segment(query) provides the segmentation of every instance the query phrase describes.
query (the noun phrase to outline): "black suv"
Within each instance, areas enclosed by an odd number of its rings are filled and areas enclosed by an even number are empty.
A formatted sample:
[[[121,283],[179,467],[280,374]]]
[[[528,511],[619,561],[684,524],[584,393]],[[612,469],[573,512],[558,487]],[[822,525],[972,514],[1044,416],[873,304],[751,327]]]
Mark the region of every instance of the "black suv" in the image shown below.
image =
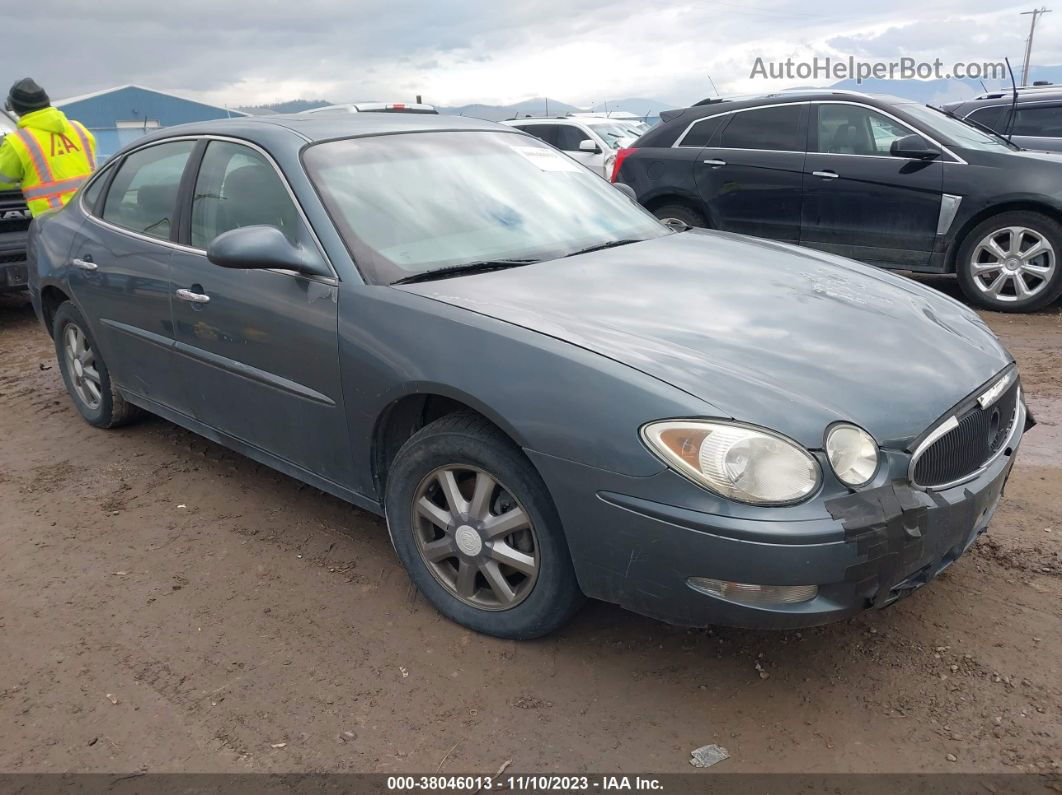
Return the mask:
[[[20,190],[6,191],[0,190],[0,293],[18,289],[25,289],[27,281],[26,236],[31,217]],[[15,122],[4,112],[0,110],[0,137],[16,129]]]
[[[823,90],[704,101],[692,107],[662,113],[662,122],[618,154],[611,180],[629,185],[644,206],[665,221],[777,239],[890,268],[939,273],[956,272],[966,296],[976,305],[1002,311],[1031,311],[1052,303],[1062,292],[1062,156],[1023,150],[1000,137],[930,107],[905,100],[847,92]]]
[[[942,109],[958,117],[976,122],[1000,134],[1009,136],[1013,142],[1025,148],[1055,151],[1062,151],[1062,85],[1035,85],[1018,89],[1016,100],[1013,91],[1002,91],[986,93],[971,100],[944,104]]]

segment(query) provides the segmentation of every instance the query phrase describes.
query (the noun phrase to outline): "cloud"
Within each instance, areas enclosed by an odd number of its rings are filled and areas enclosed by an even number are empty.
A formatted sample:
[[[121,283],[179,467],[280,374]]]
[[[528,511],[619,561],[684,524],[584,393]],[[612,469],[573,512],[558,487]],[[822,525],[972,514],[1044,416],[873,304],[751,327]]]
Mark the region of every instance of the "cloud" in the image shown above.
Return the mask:
[[[895,0],[879,9],[857,7],[848,0],[826,0],[811,7],[793,0],[759,0],[754,7],[734,2],[691,0],[579,0],[536,0],[533,4],[484,0],[205,0],[152,4],[137,0],[39,0],[28,4],[3,3],[0,29],[18,32],[5,38],[5,60],[11,80],[30,73],[57,98],[126,83],[139,83],[231,106],[302,97],[346,101],[365,99],[411,99],[416,93],[437,104],[502,103],[545,94],[577,105],[631,96],[655,97],[677,105],[711,94],[709,76],[722,91],[773,89],[781,85],[748,78],[754,60],[839,55],[876,59],[907,55],[950,62],[997,60],[1006,53],[1020,59],[1029,18],[1018,16],[1019,6],[1002,10],[989,0],[942,0],[929,9],[914,0]],[[1062,21],[1043,20],[1036,53],[1039,63],[1062,63],[1062,38],[1051,33]]]

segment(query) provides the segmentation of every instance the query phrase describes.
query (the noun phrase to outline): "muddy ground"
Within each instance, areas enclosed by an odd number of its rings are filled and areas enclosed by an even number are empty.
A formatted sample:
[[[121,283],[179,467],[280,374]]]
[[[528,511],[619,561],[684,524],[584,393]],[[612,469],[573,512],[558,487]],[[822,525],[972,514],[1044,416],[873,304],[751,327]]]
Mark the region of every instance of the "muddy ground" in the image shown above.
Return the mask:
[[[382,521],[154,417],[117,431],[96,431],[80,420],[63,390],[50,343],[22,299],[0,300],[0,771],[260,771],[493,772],[510,759],[513,771],[689,772],[689,750],[715,742],[732,753],[715,771],[1058,771],[1062,763],[1062,316],[1059,306],[1035,316],[985,315],[1021,363],[1029,401],[1041,424],[1028,437],[990,533],[936,582],[890,609],[804,633],[677,629],[593,602],[563,632],[538,642],[514,643],[477,636],[443,619],[413,592],[391,549]]]

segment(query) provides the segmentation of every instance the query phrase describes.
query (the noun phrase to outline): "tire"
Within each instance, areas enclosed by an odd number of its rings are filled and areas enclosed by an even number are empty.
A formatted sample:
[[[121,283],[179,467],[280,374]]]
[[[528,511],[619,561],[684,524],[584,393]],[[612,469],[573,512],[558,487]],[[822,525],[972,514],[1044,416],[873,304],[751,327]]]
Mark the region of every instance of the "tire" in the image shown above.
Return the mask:
[[[710,226],[703,214],[696,210],[685,205],[677,204],[668,204],[657,208],[652,212],[658,219],[666,223],[672,220],[678,221],[689,227],[706,228]]]
[[[956,258],[956,271],[961,288],[969,302],[981,308],[1003,312],[1032,312],[1048,306],[1062,296],[1062,223],[1034,211],[1010,211],[988,218],[969,232],[963,240]],[[1041,253],[1027,259],[1021,255],[1031,250],[1038,240],[1044,247]],[[1026,295],[1022,295],[1021,284],[1025,285]],[[996,248],[990,247],[989,241],[996,242]]]
[[[385,510],[393,545],[414,584],[442,615],[477,632],[509,639],[529,639],[549,634],[566,623],[583,602],[557,511],[543,481],[517,446],[497,428],[470,411],[445,416],[421,429],[401,447],[387,475]],[[458,494],[447,497],[447,489],[458,489]],[[429,510],[414,508],[427,502]],[[457,512],[449,507],[459,500]]]
[[[87,323],[74,304],[68,301],[59,306],[53,320],[53,337],[58,362],[68,393],[82,417],[90,424],[100,428],[113,428],[128,423],[139,414],[139,409],[126,401],[111,381],[109,372]],[[80,338],[80,355],[74,354]]]

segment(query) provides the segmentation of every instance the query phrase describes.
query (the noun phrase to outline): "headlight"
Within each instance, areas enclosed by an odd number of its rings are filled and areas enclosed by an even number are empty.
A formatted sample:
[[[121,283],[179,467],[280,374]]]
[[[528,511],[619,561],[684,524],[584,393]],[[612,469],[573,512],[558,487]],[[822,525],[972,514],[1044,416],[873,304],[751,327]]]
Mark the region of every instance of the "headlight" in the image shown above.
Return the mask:
[[[879,459],[878,445],[872,436],[857,426],[846,424],[837,424],[830,429],[826,438],[826,450],[831,466],[839,479],[847,485],[855,487],[864,485],[872,479],[878,467]]]
[[[687,420],[657,422],[644,426],[642,433],[647,444],[670,465],[699,484],[722,496],[741,502],[757,505],[779,505],[793,503],[810,495],[819,486],[820,474],[817,462],[806,450],[787,438],[769,431],[724,422]]]

